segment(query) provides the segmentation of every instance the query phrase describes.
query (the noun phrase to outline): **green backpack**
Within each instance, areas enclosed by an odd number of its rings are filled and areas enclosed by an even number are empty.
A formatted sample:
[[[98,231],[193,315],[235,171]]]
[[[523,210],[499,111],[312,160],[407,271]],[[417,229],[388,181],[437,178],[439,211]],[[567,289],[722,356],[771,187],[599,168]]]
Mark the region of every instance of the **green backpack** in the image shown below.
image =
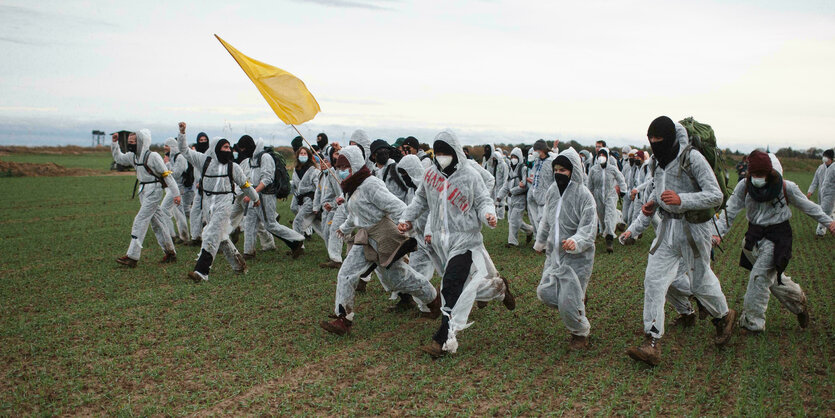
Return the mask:
[[[710,125],[700,123],[691,116],[678,122],[685,127],[688,134],[689,140],[688,148],[696,149],[704,156],[712,169],[723,195],[722,203],[717,207],[691,211],[685,214],[685,218],[692,223],[702,223],[708,221],[716,214],[722,211],[726,206],[727,201],[732,193],[728,186],[729,176],[722,151],[718,148],[715,134]],[[681,164],[682,169],[691,176],[689,158],[689,152],[683,152]]]

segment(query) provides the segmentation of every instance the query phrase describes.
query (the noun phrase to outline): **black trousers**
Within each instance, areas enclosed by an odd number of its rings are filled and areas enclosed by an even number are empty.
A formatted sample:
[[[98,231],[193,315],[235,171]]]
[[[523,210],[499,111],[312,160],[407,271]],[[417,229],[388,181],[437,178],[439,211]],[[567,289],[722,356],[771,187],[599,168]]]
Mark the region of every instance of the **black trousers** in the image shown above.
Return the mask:
[[[472,252],[468,251],[465,253],[452,257],[446,266],[442,280],[442,288],[441,292],[444,299],[444,307],[451,309],[455,306],[463,290],[465,283],[469,276],[472,264]],[[447,316],[443,315],[441,317],[442,321],[440,327],[432,337],[434,341],[442,345],[446,342],[448,336],[449,326],[449,320]]]

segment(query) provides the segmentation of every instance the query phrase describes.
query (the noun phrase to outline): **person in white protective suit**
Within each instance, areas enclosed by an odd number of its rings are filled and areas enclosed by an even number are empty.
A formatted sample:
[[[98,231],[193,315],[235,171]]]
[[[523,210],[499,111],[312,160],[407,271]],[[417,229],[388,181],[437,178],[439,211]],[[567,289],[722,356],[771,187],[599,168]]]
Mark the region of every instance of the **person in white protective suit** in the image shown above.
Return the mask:
[[[231,214],[235,199],[235,189],[239,187],[257,208],[260,204],[260,199],[239,165],[235,163],[231,145],[227,139],[215,137],[211,140],[206,154],[194,151],[188,147],[185,137],[186,124],[180,121],[178,140],[179,150],[193,165],[201,171],[201,180],[199,192],[202,196],[203,211],[208,223],[203,230],[203,237],[200,254],[193,270],[188,273],[188,277],[196,283],[208,280],[210,270],[217,252],[221,251],[233,270],[241,274],[246,272],[246,262],[229,239]]]
[[[835,165],[830,162],[823,177],[823,180],[819,188],[820,204],[824,213],[831,217],[835,217]]]
[[[646,152],[639,150],[636,153],[636,165],[637,169],[634,175],[632,188],[624,198],[624,200],[631,200],[630,209],[631,213],[629,216],[630,221],[628,225],[634,223],[641,214],[641,209],[644,203],[646,203],[647,190],[651,188],[652,180],[652,173],[651,169],[654,163],[654,159]],[[656,214],[651,221],[654,228],[660,223],[660,217]],[[631,237],[622,243],[626,245],[631,245],[635,243],[636,238],[641,238],[639,237]]]
[[[176,195],[169,190],[166,192],[161,205],[166,215],[166,226],[175,244],[182,242],[189,245],[189,226],[184,211],[184,204],[176,205],[172,198]],[[175,138],[167,138],[164,147],[167,161],[166,166],[172,177],[177,185],[178,195],[182,197],[185,191],[183,183],[183,175],[188,168],[188,163],[185,158],[181,156],[178,150],[177,141]],[[172,216],[176,221],[176,230],[174,224],[171,220]]]
[[[293,230],[304,235],[311,226],[321,236],[325,235],[319,230],[320,224],[316,222],[316,214],[313,207],[313,198],[315,197],[316,181],[318,177],[319,171],[316,167],[312,153],[307,147],[300,147],[296,153],[296,163],[293,170],[292,181],[292,186],[295,203],[298,209],[295,217],[293,221]]]
[[[822,164],[817,168],[812,181],[807,192],[807,197],[810,198],[817,189],[818,193],[818,200],[819,204],[823,205],[823,196],[825,192],[825,184],[828,167],[830,167],[835,159],[835,150],[830,149],[823,152],[822,160]],[[821,237],[825,236],[826,229],[819,224],[816,228],[816,236]],[[831,216],[835,215],[831,211],[827,215]],[[828,187],[832,187],[831,183]]]
[[[617,208],[618,197],[627,191],[624,177],[613,162],[614,160],[609,154],[608,149],[604,147],[599,150],[597,156],[597,161],[591,168],[588,176],[587,185],[594,197],[596,202],[599,222],[602,226],[602,233],[605,237],[607,253],[613,253],[613,242],[617,225],[621,222],[620,213]]]
[[[423,180],[413,200],[401,216],[399,230],[404,233],[413,229],[414,224],[426,211],[430,212],[426,229],[431,232],[430,244],[442,263],[442,276],[441,291],[443,316],[441,324],[430,343],[420,349],[434,358],[456,352],[458,345],[457,335],[471,324],[467,321],[474,302],[500,300],[509,309],[515,309],[515,300],[510,292],[508,282],[500,276],[484,246],[481,230],[483,223],[494,229],[497,222],[494,205],[489,193],[474,166],[469,163],[456,136],[451,131],[443,131],[436,136],[433,146],[435,157],[434,165],[425,172]]]
[[[342,196],[340,184],[332,167],[339,155],[338,149],[326,145],[322,156],[325,160],[321,164],[314,201],[314,207],[321,215],[321,230],[324,235],[328,256],[328,261],[319,264],[319,268],[341,268],[343,240],[336,235],[332,224],[338,207],[337,202]]]
[[[637,150],[631,150],[628,154],[623,154],[627,157],[623,164],[622,174],[625,180],[626,188],[622,191],[627,194],[623,196],[622,207],[622,223],[628,226],[632,221],[632,206],[633,201],[628,194],[636,185],[640,168],[640,164],[637,155]]]
[[[527,186],[528,168],[524,161],[523,153],[520,148],[514,147],[511,152],[508,180],[504,184],[503,194],[508,196],[508,222],[509,226],[508,233],[508,241],[505,246],[509,248],[518,246],[519,244],[517,235],[520,230],[527,235],[526,243],[530,244],[534,234],[534,228],[530,225],[524,222],[523,217],[526,205],[527,195]]]
[[[255,259],[259,227],[263,227],[266,231],[282,241],[289,247],[293,260],[304,254],[303,246],[304,236],[297,232],[281,224],[276,220],[275,177],[275,162],[272,156],[264,150],[264,144],[262,139],[255,141],[249,135],[245,135],[238,141],[239,159],[241,167],[255,186],[254,190],[259,196],[260,206],[254,207],[249,197],[244,196],[241,203],[245,206],[244,227],[244,259]]]
[[[141,250],[147,230],[150,224],[158,243],[165,253],[161,263],[171,263],[176,261],[176,251],[166,221],[167,214],[160,205],[163,199],[163,189],[167,187],[170,191],[174,204],[179,205],[181,201],[177,184],[165,164],[163,159],[158,153],[150,151],[151,138],[150,131],[145,128],[135,133],[129,134],[126,153],[122,153],[119,147],[117,133],[113,134],[111,148],[113,158],[116,163],[125,166],[131,166],[136,168],[136,181],[139,186],[138,194],[140,203],[140,209],[135,218],[131,230],[131,240],[126,255],[116,259],[117,263],[130,267],[135,267],[141,256]]]
[[[371,151],[371,160],[376,164],[372,171],[377,178],[381,179],[389,191],[399,199],[405,202],[406,196],[408,189],[400,175],[397,169],[399,160],[401,159],[399,151],[392,147],[384,140],[379,139],[372,142],[370,147]]]
[[[713,208],[722,203],[722,193],[707,160],[695,149],[690,147],[686,129],[665,115],[654,120],[649,126],[647,135],[654,155],[658,164],[654,174],[655,185],[643,208],[643,215],[621,237],[622,241],[643,232],[649,224],[650,217],[658,212],[662,219],[648,257],[644,283],[644,300],[643,321],[645,336],[644,343],[640,346],[631,348],[626,352],[632,358],[654,366],[660,363],[661,356],[660,340],[664,334],[665,324],[664,303],[670,287],[683,271],[689,270],[692,293],[712,317],[716,328],[715,345],[724,346],[731,338],[737,318],[736,311],[729,309],[719,281],[710,266],[711,236],[714,226],[711,221]],[[706,210],[711,211],[706,217],[702,216]],[[687,270],[681,269],[683,263]]]
[[[750,271],[748,286],[745,294],[743,310],[738,324],[745,331],[760,332],[765,329],[766,312],[770,294],[774,295],[787,310],[796,315],[801,328],[806,328],[811,318],[806,295],[800,286],[784,273],[792,255],[792,229],[789,221],[793,215],[789,205],[793,205],[835,234],[835,221],[822,210],[820,206],[809,200],[795,183],[782,178],[782,170],[775,155],[756,150],[748,156],[748,176],[736,186],[732,195],[727,202],[726,215],[719,218],[719,236],[713,236],[714,241],[717,245],[730,229],[739,213],[745,209],[749,227],[745,234],[740,265]]]
[[[408,136],[405,140],[403,144],[403,149],[405,154],[410,155],[414,155],[419,158],[420,162],[424,169],[428,168],[432,163],[432,159],[424,150],[420,148],[420,144],[418,140],[412,136]]]
[[[505,195],[501,193],[506,184],[508,173],[508,167],[504,160],[504,155],[492,144],[485,144],[483,148],[485,159],[483,167],[494,179],[494,185],[489,191],[496,207],[497,215],[497,219],[504,219],[505,215],[504,200]]]
[[[205,222],[205,218],[203,212],[202,197],[199,193],[195,193],[192,200],[189,218],[190,229],[190,233],[192,245],[200,245],[202,238],[202,232]],[[192,151],[204,154],[208,152],[209,142],[209,138],[206,133],[200,132],[197,136],[197,141],[195,147]],[[192,165],[194,180],[194,187],[199,190],[200,178],[201,173],[199,168]]]
[[[584,183],[583,167],[578,154],[573,148],[568,148],[557,156],[552,163],[555,181],[549,189],[546,203],[537,233],[537,239],[534,248],[538,251],[546,250],[546,257],[542,277],[537,289],[537,297],[548,306],[558,309],[563,322],[570,333],[569,349],[586,349],[590,332],[590,325],[585,313],[585,297],[594,262],[597,219],[594,199]]]
[[[539,140],[534,143],[531,153],[534,155],[534,162],[532,167],[529,171],[527,181],[527,206],[529,219],[535,231],[541,219],[541,213],[547,201],[547,192],[554,179],[551,164],[553,160],[553,156],[551,156],[544,140]]]
[[[327,331],[339,335],[345,335],[351,330],[355,316],[355,288],[362,273],[375,268],[375,263],[367,259],[368,245],[373,252],[381,253],[387,251],[375,240],[372,229],[382,222],[389,222],[400,217],[406,205],[387,190],[381,180],[372,175],[359,148],[355,146],[348,146],[341,150],[336,166],[339,177],[343,179],[341,186],[346,200],[347,218],[336,232],[341,238],[356,231],[353,245],[346,256],[337,276],[337,282],[333,322],[321,321],[320,326]],[[428,280],[418,276],[403,260],[398,260],[386,268],[380,268],[376,270],[379,277],[385,288],[390,292],[407,293],[417,302],[420,310],[436,317],[440,315],[441,300],[437,292]],[[365,235],[366,243],[359,243],[360,235]]]
[[[581,160],[583,164],[585,173],[588,174],[591,166],[594,162],[594,159],[591,153],[587,150],[583,149],[579,153],[581,157]]]

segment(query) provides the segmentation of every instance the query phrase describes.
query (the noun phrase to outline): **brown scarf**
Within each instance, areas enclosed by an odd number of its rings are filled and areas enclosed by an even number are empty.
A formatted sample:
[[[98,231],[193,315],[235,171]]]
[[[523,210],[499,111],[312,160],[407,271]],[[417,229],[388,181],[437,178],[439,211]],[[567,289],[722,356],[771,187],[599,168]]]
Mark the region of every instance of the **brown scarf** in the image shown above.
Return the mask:
[[[368,167],[364,165],[360,170],[345,179],[341,183],[341,187],[343,191],[346,195],[351,195],[367,178],[371,176],[371,173]]]

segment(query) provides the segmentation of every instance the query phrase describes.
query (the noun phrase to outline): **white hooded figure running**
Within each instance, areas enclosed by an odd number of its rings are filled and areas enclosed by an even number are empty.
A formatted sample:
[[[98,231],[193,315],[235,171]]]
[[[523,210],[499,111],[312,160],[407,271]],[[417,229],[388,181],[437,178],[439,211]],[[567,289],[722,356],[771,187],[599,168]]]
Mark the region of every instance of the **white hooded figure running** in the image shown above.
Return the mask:
[[[179,239],[179,242],[189,243],[189,225],[184,210],[184,204],[174,205],[173,197],[176,195],[169,190],[166,193],[161,204],[167,215],[166,222],[171,236]],[[186,189],[183,183],[183,176],[188,168],[188,163],[185,157],[180,155],[176,139],[172,137],[166,139],[164,147],[168,161],[166,165],[177,185],[179,195],[183,197]],[[172,216],[176,222],[176,230],[174,224],[171,220]]]
[[[336,164],[337,171],[343,180],[341,184],[346,202],[347,218],[337,231],[338,236],[343,237],[357,230],[367,230],[383,222],[385,218],[398,219],[406,207],[404,203],[388,191],[382,181],[372,175],[359,148],[355,146],[349,146],[342,149]],[[355,289],[361,274],[376,267],[374,262],[368,260],[366,255],[366,244],[375,251],[383,251],[370,233],[367,236],[367,244],[355,243],[348,252],[337,275],[333,322],[321,321],[320,326],[327,331],[339,335],[344,335],[351,331],[355,317]],[[421,311],[429,313],[436,317],[440,315],[440,307],[441,301],[435,289],[429,281],[418,275],[402,260],[397,260],[387,268],[377,268],[377,273],[385,288],[392,292],[409,294],[417,302]]]
[[[190,234],[193,245],[199,244],[202,239],[202,232],[205,222],[205,217],[203,212],[202,197],[196,190],[192,198],[189,218],[190,228]],[[209,144],[209,136],[201,131],[197,136],[197,141],[195,147],[194,152],[207,153]],[[192,165],[194,180],[193,188],[199,189],[200,180],[200,172],[199,168]]]
[[[496,207],[498,219],[504,219],[505,215],[504,199],[505,195],[502,192],[507,180],[508,174],[508,169],[504,156],[501,151],[492,144],[488,144],[483,147],[486,158],[483,168],[494,178],[494,185],[489,191]]]
[[[533,228],[537,228],[541,218],[541,213],[547,201],[547,192],[554,180],[554,178],[551,164],[554,157],[550,155],[546,142],[540,139],[535,142],[530,152],[533,157],[533,166],[529,171],[527,180],[528,184],[527,204],[529,219]]]
[[[188,277],[196,283],[208,280],[210,270],[217,252],[221,251],[234,271],[241,274],[246,272],[246,262],[228,237],[231,230],[230,220],[235,200],[235,188],[239,188],[253,203],[255,207],[260,206],[260,199],[240,166],[234,162],[231,144],[224,138],[213,138],[210,142],[206,154],[194,151],[188,147],[185,137],[186,124],[180,121],[179,126],[178,144],[180,151],[191,163],[201,171],[201,182],[199,190],[202,196],[203,211],[208,223],[203,230],[201,252],[193,270],[188,273]]]
[[[625,193],[627,189],[623,175],[618,169],[613,157],[611,157],[607,148],[603,147],[597,153],[597,161],[590,169],[587,186],[594,196],[597,207],[598,218],[603,227],[603,232],[606,242],[606,251],[609,253],[613,252],[613,243],[617,225],[621,222],[621,212],[618,211],[617,206],[619,195]]]
[[[476,168],[468,161],[456,136],[451,131],[443,131],[436,136],[433,146],[435,157],[434,164],[426,172],[414,199],[400,218],[399,230],[405,233],[413,228],[413,223],[428,211],[429,215],[427,230],[431,231],[431,245],[443,264],[441,290],[443,315],[441,325],[428,344],[420,349],[434,358],[456,352],[458,345],[457,334],[471,325],[467,319],[475,301],[502,300],[508,309],[515,309],[515,301],[509,290],[507,281],[500,276],[484,246],[481,230],[483,224],[495,229],[497,220],[492,199]]]
[[[238,141],[238,145],[241,163],[241,167],[255,185],[254,190],[259,196],[261,205],[254,207],[248,197],[243,197],[242,203],[246,209],[246,215],[244,221],[244,258],[254,258],[256,254],[256,245],[259,228],[263,228],[271,234],[286,244],[290,250],[293,259],[300,257],[304,252],[302,246],[304,239],[303,235],[281,224],[276,220],[275,177],[276,167],[272,156],[265,150],[263,140],[254,141],[249,135],[245,135]]]
[[[770,294],[774,295],[784,307],[797,316],[800,328],[807,328],[810,318],[807,298],[801,287],[784,273],[791,256],[792,233],[789,221],[793,215],[789,205],[793,205],[835,234],[835,221],[822,210],[820,206],[809,200],[795,183],[782,178],[782,169],[775,155],[756,150],[749,155],[748,177],[738,183],[727,203],[726,215],[719,218],[719,236],[713,238],[717,245],[730,229],[739,213],[744,209],[748,220],[748,229],[745,235],[740,265],[750,270],[749,280],[744,299],[744,305],[739,324],[746,331],[759,332],[765,330],[766,314]]]
[[[563,322],[571,335],[569,346],[572,350],[587,348],[590,326],[585,314],[585,297],[594,262],[597,221],[596,207],[593,196],[584,184],[583,167],[578,153],[572,148],[568,148],[557,156],[552,163],[555,180],[548,193],[548,198],[537,233],[537,239],[534,248],[538,251],[546,250],[546,257],[542,277],[537,290],[537,297],[548,306],[558,309]]]
[[[339,155],[338,150],[328,145],[323,151],[322,156],[325,160],[321,165],[317,183],[317,187],[314,198],[314,210],[318,210],[321,215],[321,231],[323,232],[328,254],[328,261],[318,264],[322,268],[340,268],[342,261],[342,252],[343,242],[341,238],[336,236],[333,221],[338,209],[337,201],[342,198],[342,194],[339,180],[336,176],[335,171],[332,167]]]
[[[650,124],[647,135],[658,164],[654,174],[654,186],[644,206],[644,214],[622,235],[623,239],[642,233],[650,223],[651,216],[658,212],[662,219],[648,257],[644,283],[643,323],[645,338],[641,346],[631,348],[626,352],[632,358],[654,366],[660,363],[661,357],[660,341],[665,329],[665,301],[671,284],[680,276],[682,263],[690,271],[691,291],[712,317],[716,328],[715,345],[724,346],[730,339],[737,320],[736,311],[729,309],[719,281],[710,266],[711,238],[714,226],[710,219],[704,220],[690,216],[704,210],[710,210],[721,204],[723,196],[712,169],[705,158],[695,149],[690,147],[686,129],[666,116],[660,116]]]
[[[534,227],[524,222],[523,217],[527,202],[527,185],[528,170],[521,148],[515,147],[511,151],[510,158],[509,173],[503,189],[502,194],[508,197],[508,241],[505,247],[515,247],[519,246],[518,233],[520,230],[526,234],[528,245],[531,241],[535,231]]]
[[[150,130],[142,129],[137,132],[128,135],[127,153],[122,153],[119,147],[117,133],[113,134],[111,148],[113,159],[117,164],[135,167],[137,180],[139,187],[138,194],[141,206],[139,211],[134,219],[131,231],[131,240],[126,255],[115,260],[120,264],[130,267],[135,267],[141,256],[141,250],[147,230],[150,224],[158,243],[165,253],[161,263],[176,262],[176,251],[166,221],[167,214],[160,205],[163,199],[163,190],[166,186],[172,195],[173,204],[179,205],[181,200],[177,184],[165,164],[163,159],[158,153],[150,151],[151,137]]]
[[[297,212],[293,222],[293,230],[303,235],[311,228],[321,236],[324,236],[320,229],[320,223],[316,221],[316,214],[313,203],[316,189],[319,171],[315,163],[312,151],[306,147],[300,147],[296,152],[296,162],[293,169],[292,178],[294,201],[297,206]]]
[[[822,179],[818,188],[818,192],[821,206],[824,213],[831,217],[835,217],[835,166],[832,162],[835,157],[832,149],[825,151],[824,155],[828,158],[824,164],[826,165],[826,169],[822,174]],[[826,229],[822,229],[819,225],[816,232],[818,236],[824,236]]]

